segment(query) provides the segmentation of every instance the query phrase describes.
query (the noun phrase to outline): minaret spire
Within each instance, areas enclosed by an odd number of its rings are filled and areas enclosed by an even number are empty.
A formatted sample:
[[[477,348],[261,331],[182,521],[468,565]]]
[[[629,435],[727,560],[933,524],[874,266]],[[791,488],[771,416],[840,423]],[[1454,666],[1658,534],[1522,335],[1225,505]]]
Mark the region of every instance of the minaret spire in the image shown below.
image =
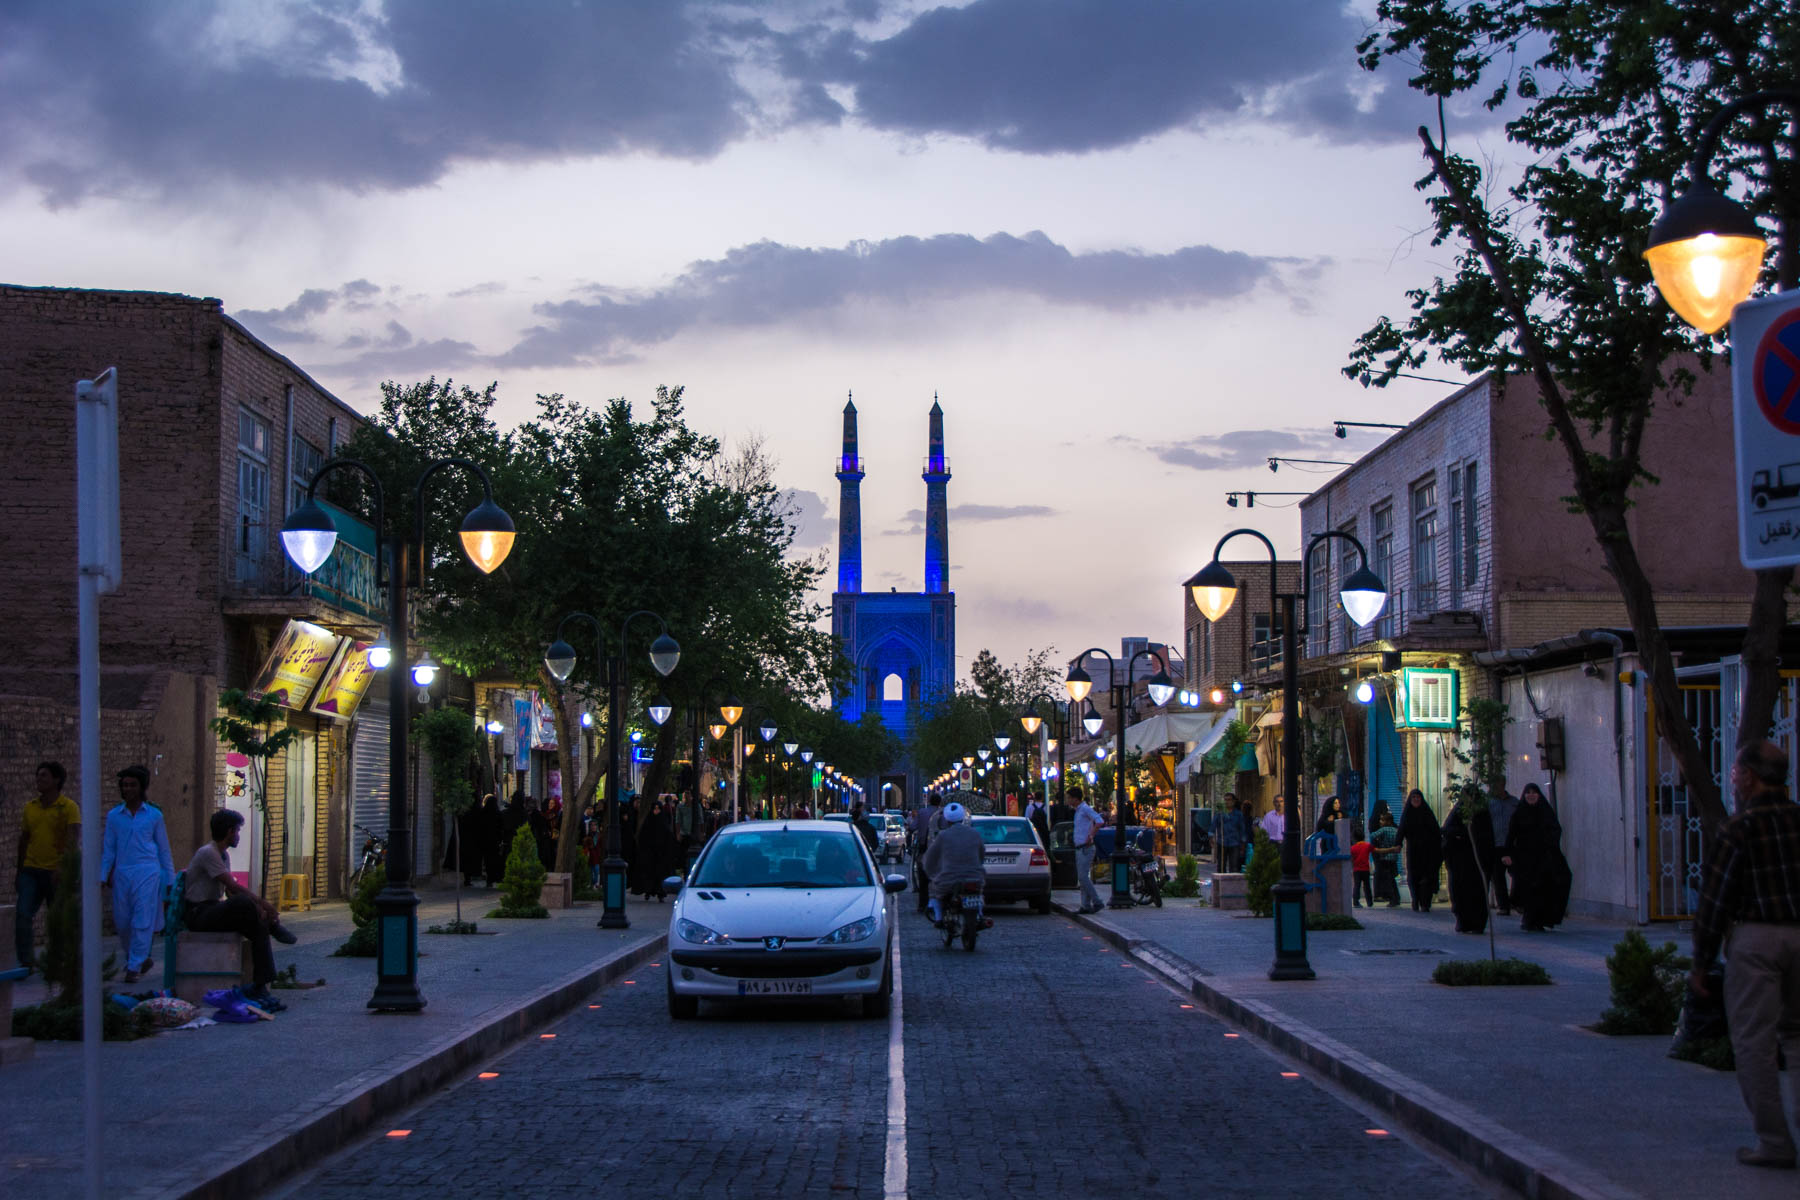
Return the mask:
[[[928,449],[922,477],[927,486],[926,520],[925,577],[925,593],[945,593],[950,591],[948,574],[947,484],[951,477],[944,444],[943,413],[934,390],[934,401],[928,417]]]
[[[840,522],[838,592],[853,594],[861,592],[860,499],[860,483],[865,473],[858,453],[857,430],[857,413],[853,401],[853,393],[847,393],[847,402],[843,411],[843,436],[841,454],[837,466],[836,476],[840,483]]]

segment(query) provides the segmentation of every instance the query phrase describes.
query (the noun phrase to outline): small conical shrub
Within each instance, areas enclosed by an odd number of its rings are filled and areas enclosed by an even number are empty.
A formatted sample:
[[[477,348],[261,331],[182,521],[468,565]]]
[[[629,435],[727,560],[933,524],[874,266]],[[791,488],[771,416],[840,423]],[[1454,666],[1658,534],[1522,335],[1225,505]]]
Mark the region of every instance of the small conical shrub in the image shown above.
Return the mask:
[[[1270,840],[1259,827],[1253,831],[1253,853],[1245,874],[1245,883],[1247,907],[1256,916],[1272,916],[1273,908],[1272,888],[1281,876],[1281,847]]]
[[[549,914],[539,901],[546,874],[537,850],[536,841],[529,827],[522,826],[515,835],[506,863],[502,883],[502,903],[490,916],[501,918],[547,918]]]
[[[1628,930],[1607,960],[1612,1002],[1595,1028],[1600,1032],[1615,1035],[1667,1035],[1674,1031],[1684,995],[1686,974],[1691,964],[1670,941],[1654,951],[1640,930]]]
[[[385,865],[380,865],[367,872],[359,882],[349,904],[350,911],[355,927],[347,941],[334,952],[334,956],[361,957],[374,957],[377,952],[378,937],[376,921],[377,915],[375,897],[386,885]]]

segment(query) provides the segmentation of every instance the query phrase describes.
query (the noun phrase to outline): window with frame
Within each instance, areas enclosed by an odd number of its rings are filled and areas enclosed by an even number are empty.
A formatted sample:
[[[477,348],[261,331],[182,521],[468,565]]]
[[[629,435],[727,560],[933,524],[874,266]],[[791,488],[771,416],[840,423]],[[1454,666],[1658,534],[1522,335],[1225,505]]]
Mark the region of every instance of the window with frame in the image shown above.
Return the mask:
[[[269,431],[268,423],[247,409],[240,409],[238,426],[237,518],[234,540],[237,579],[240,584],[257,584],[262,581],[268,530],[269,474],[267,462]]]
[[[1331,595],[1330,541],[1322,541],[1312,546],[1307,567],[1309,579],[1306,617],[1308,654],[1321,655],[1329,652],[1330,642],[1329,599]]]
[[[1339,550],[1338,580],[1340,589],[1359,566],[1359,558],[1355,546],[1350,541],[1340,538],[1336,540]],[[1339,604],[1343,646],[1346,651],[1358,643],[1357,626]],[[1350,538],[1355,538],[1356,524],[1354,519],[1340,526],[1339,531]]]
[[[290,511],[299,508],[306,500],[309,486],[325,460],[325,454],[320,448],[303,438],[295,437],[291,468],[292,496]]]
[[[1479,574],[1478,464],[1472,461],[1464,465],[1462,490],[1464,499],[1461,568],[1463,588],[1473,590],[1478,586]]]
[[[1448,509],[1449,565],[1449,605],[1451,609],[1460,609],[1462,605],[1462,556],[1464,497],[1462,491],[1462,473],[1459,467],[1453,467],[1447,472],[1449,497]]]
[[[1415,612],[1435,612],[1439,605],[1437,551],[1439,528],[1437,485],[1435,474],[1414,485],[1411,495],[1412,536],[1411,551],[1412,563],[1411,572]]]
[[[1394,572],[1393,547],[1393,509],[1391,501],[1384,501],[1371,510],[1371,543],[1372,569],[1387,585],[1390,596],[1397,596],[1402,590]],[[1375,622],[1374,635],[1378,640],[1393,637],[1395,603],[1389,603]]]
[[[1266,669],[1281,665],[1283,656],[1278,625],[1269,613],[1258,613],[1254,618],[1252,629],[1251,663],[1254,668]]]

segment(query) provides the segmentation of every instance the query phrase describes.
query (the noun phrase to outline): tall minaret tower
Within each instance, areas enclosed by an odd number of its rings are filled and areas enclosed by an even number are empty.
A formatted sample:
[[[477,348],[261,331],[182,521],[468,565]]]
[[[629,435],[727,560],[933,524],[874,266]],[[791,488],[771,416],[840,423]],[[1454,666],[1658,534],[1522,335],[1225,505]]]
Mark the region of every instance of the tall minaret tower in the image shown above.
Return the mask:
[[[840,483],[840,520],[838,592],[852,594],[861,592],[860,501],[860,483],[864,476],[857,443],[857,413],[851,394],[843,411],[843,437],[841,454],[836,475]]]
[[[934,392],[934,402],[929,415],[928,452],[922,477],[927,486],[926,519],[925,523],[926,545],[924,588],[925,593],[949,593],[948,572],[947,485],[951,476],[944,448],[943,413]]]

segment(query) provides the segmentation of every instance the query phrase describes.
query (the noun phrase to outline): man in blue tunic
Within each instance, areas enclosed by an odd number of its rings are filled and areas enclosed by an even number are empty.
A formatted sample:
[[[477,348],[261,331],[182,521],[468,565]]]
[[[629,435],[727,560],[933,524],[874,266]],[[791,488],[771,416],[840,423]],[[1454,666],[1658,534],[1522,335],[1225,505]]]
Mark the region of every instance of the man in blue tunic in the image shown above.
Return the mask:
[[[121,770],[116,778],[122,803],[110,811],[105,822],[101,880],[112,888],[115,925],[127,965],[122,980],[131,983],[151,970],[151,941],[161,923],[163,892],[175,875],[163,816],[157,807],[147,802],[149,774],[145,767],[134,765]]]

